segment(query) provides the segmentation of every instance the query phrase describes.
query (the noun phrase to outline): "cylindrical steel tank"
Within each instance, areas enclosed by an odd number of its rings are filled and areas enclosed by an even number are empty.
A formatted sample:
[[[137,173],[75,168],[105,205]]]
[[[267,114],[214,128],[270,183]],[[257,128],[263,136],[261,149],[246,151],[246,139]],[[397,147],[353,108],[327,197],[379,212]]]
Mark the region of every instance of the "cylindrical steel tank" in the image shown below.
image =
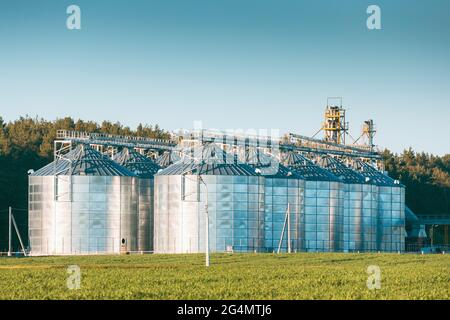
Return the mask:
[[[372,250],[376,242],[376,231],[377,211],[372,209],[372,200],[363,201],[366,199],[373,199],[373,192],[376,192],[363,176],[337,159],[329,156],[322,156],[318,162],[321,166],[329,171],[344,183],[345,192],[344,203],[344,224],[343,228],[344,240],[343,246],[344,251],[365,251]]]
[[[277,252],[279,248],[281,252],[285,252],[289,250],[288,239],[290,239],[290,246],[291,252],[303,251],[302,243],[301,226],[302,226],[301,219],[304,213],[304,181],[300,176],[283,165],[275,158],[266,154],[261,151],[247,150],[245,158],[246,163],[258,170],[265,179],[265,215],[264,222],[265,250],[269,252]]]
[[[154,175],[161,169],[160,166],[147,157],[139,153],[132,149],[124,148],[121,152],[114,156],[114,160],[120,165],[126,168],[138,176],[138,196],[139,200],[138,213],[138,232],[137,236],[138,240],[138,251],[145,252],[153,251],[153,237],[154,217],[153,213],[154,181]]]
[[[237,161],[234,157],[227,154],[215,144],[206,144],[185,155],[182,160],[155,174],[155,236],[154,247],[156,253],[196,253],[205,251],[205,205],[207,199],[209,220],[209,236],[210,252],[238,251],[243,252],[263,251],[264,229],[264,178],[259,176],[252,167]]]
[[[310,160],[297,153],[291,152],[286,154],[283,163],[293,172],[303,180],[304,196],[304,217],[301,217],[300,223],[301,247],[306,251],[340,251],[343,247],[343,227],[344,199],[343,184],[332,174],[316,165]]]
[[[372,192],[372,208],[377,211],[376,235],[376,243],[373,249],[383,251],[392,252],[404,250],[405,232],[405,190],[404,186],[366,163],[356,159],[353,165],[355,169],[363,175],[367,181],[377,188],[378,193]]]
[[[133,173],[86,145],[81,144],[65,155],[59,155],[55,161],[40,169],[29,176],[29,229],[30,249],[32,255],[87,254],[102,253],[117,253],[137,250],[137,178]]]

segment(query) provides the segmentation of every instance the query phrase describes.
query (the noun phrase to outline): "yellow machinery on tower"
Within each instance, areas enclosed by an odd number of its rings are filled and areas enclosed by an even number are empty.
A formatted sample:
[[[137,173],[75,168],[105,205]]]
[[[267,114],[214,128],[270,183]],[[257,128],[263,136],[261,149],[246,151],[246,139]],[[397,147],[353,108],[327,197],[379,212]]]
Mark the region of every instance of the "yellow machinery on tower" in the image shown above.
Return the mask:
[[[338,144],[345,144],[345,137],[348,130],[348,124],[345,119],[345,110],[342,106],[342,97],[328,97],[327,100],[327,106],[324,115],[324,121],[321,128],[313,137],[315,137],[319,132],[323,130],[325,134],[324,140],[327,142],[330,142]],[[330,104],[330,100],[338,100],[340,104]]]

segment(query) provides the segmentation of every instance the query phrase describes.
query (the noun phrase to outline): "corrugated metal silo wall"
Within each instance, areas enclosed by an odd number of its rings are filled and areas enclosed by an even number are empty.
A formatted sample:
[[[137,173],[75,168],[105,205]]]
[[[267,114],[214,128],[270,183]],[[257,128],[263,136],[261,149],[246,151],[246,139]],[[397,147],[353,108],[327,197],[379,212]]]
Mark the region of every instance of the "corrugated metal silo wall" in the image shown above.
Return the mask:
[[[403,226],[404,188],[379,187],[369,184],[351,184],[329,181],[302,181],[291,179],[280,179],[258,178],[265,180],[263,193],[255,193],[256,186],[248,183],[247,187],[243,187],[244,179],[240,177],[223,177],[205,176],[204,180],[208,184],[210,208],[210,243],[212,251],[225,251],[227,246],[233,246],[236,251],[253,251],[257,246],[252,244],[255,230],[249,222],[240,224],[239,219],[247,214],[247,221],[253,220],[251,211],[256,209],[256,198],[263,196],[265,205],[264,224],[259,226],[264,228],[264,251],[273,251],[277,249],[283,227],[288,201],[291,206],[291,245],[293,251],[389,251],[403,250],[404,236]],[[204,202],[197,204],[197,195],[198,185],[195,179],[186,182],[185,193],[190,195],[182,202],[181,197],[181,176],[158,176],[156,180],[155,199],[155,242],[155,251],[160,252],[204,252]],[[287,235],[285,234],[282,244],[283,252],[287,247]],[[204,201],[204,193],[202,185],[200,199]]]
[[[273,252],[278,250],[280,239],[283,233],[283,236],[280,248],[282,252],[286,252],[288,248],[287,224],[286,217],[288,203],[290,209],[289,211],[291,248],[292,252],[303,250],[304,240],[304,206],[304,181],[299,179],[277,178],[265,177],[265,217],[264,221],[265,227],[265,250],[269,252]]]
[[[405,217],[404,213],[405,209],[405,189],[401,186],[383,186],[378,189],[380,190],[379,197],[379,215],[380,219],[378,224],[379,228],[378,237],[380,240],[380,250],[393,252],[398,251],[404,251],[405,232],[404,229],[405,221]]]
[[[120,253],[122,238],[125,241],[124,251],[137,251],[137,233],[138,223],[137,218],[138,202],[137,177],[117,176],[29,176],[30,187],[29,206],[29,223],[30,247],[32,255],[72,254]]]
[[[154,202],[153,204],[154,191],[153,193],[154,185],[154,179],[138,178],[139,188],[139,195],[138,232],[138,251],[145,251],[143,252],[153,251],[153,231],[154,225],[153,216],[154,218],[153,210]]]
[[[341,251],[343,247],[344,218],[342,184],[334,181],[305,181],[305,251]]]
[[[53,234],[51,231],[54,227],[52,223],[51,215],[54,211],[54,177],[29,176],[29,186],[28,209],[29,231],[28,230],[30,250],[32,254],[47,254],[48,250],[49,244],[53,242],[53,236],[51,240],[49,237]]]
[[[353,183],[344,183],[345,191],[345,202],[344,209],[345,207],[344,230],[345,237],[344,244],[344,251],[354,252],[355,251],[364,251],[364,239],[363,232],[364,228],[363,215],[363,184]]]
[[[377,185],[371,184],[363,184],[362,205],[362,210],[363,214],[362,223],[362,231],[363,251],[375,251],[379,250],[379,244],[377,241],[377,228],[379,216],[378,211],[378,197],[379,189]]]
[[[345,225],[345,239],[344,251],[374,251],[379,250],[379,242],[377,239],[377,222],[379,217],[378,212],[378,188],[376,185],[368,184],[350,184],[346,184],[346,203],[345,207],[346,212]]]
[[[215,252],[224,252],[231,248],[235,251],[242,252],[264,251],[264,178],[253,176],[223,176],[203,175],[202,177],[208,188],[210,251]],[[185,176],[175,175],[171,176],[157,175],[155,179],[155,229],[154,247],[156,253],[193,253],[205,251],[205,187],[199,184],[196,176]],[[182,188],[185,196],[182,200]]]

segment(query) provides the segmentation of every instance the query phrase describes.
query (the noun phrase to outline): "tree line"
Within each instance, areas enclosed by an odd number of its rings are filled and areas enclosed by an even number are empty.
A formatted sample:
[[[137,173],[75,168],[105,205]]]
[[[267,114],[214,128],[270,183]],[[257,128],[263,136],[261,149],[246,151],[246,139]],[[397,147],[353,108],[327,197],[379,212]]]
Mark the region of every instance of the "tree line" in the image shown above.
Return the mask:
[[[447,154],[442,157],[426,153],[416,153],[411,148],[403,151],[401,154],[394,154],[388,150],[384,150],[382,154],[385,168],[391,178],[397,179],[406,186],[406,205],[414,212],[418,215],[450,215],[450,154]]]
[[[165,139],[169,138],[170,134],[158,126],[139,124],[136,129],[132,129],[118,122],[114,123],[107,121],[99,123],[93,121],[75,120],[69,117],[50,121],[40,118],[22,117],[14,121],[6,122],[0,116],[0,251],[5,248],[7,237],[7,206],[23,209],[27,209],[28,170],[40,168],[53,160],[53,142],[56,137],[56,132],[61,129],[92,132]],[[400,180],[406,187],[406,204],[418,215],[450,214],[450,154],[441,157],[425,153],[416,153],[411,148],[399,154],[395,154],[388,150],[382,152],[385,168],[391,177]],[[27,233],[27,211],[17,211],[16,215],[17,221],[24,237]]]

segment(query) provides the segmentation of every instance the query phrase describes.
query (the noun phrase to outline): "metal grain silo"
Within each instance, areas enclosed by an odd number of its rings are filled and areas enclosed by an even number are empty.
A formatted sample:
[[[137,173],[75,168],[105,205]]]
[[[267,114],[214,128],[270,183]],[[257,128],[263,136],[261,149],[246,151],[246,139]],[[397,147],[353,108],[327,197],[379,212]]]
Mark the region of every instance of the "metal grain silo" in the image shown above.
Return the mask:
[[[339,251],[343,249],[343,227],[344,199],[343,184],[331,173],[321,168],[305,157],[297,153],[289,152],[283,160],[284,164],[304,181],[304,218],[301,219],[301,247],[308,251]]]
[[[154,175],[161,169],[160,166],[147,157],[131,149],[125,148],[113,158],[118,164],[126,168],[138,176],[138,197],[139,201],[138,212],[138,232],[137,236],[138,240],[138,251],[144,252],[153,251],[153,207],[154,185]]]
[[[64,155],[59,155],[55,161],[40,169],[29,176],[29,232],[31,255],[39,255],[111,253],[137,250],[137,179],[134,174],[87,145],[80,144],[75,149]]]
[[[266,251],[270,252],[277,251],[280,247],[280,251],[287,252],[289,249],[294,252],[303,250],[301,238],[301,218],[303,217],[304,203],[303,199],[304,195],[304,181],[300,176],[283,165],[275,158],[260,151],[252,150],[247,150],[245,159],[246,163],[258,170],[265,179],[264,193],[265,201],[264,235],[265,239],[264,244]],[[289,245],[288,247],[288,239],[290,239]]]
[[[367,183],[365,178],[360,174],[335,158],[328,156],[323,156],[318,160],[321,166],[329,171],[344,183],[345,192],[344,203],[343,247],[344,251],[359,251],[370,250],[374,245],[376,241],[376,227],[377,215],[376,210],[372,210],[372,201],[365,202],[363,199],[372,199],[372,185]]]
[[[156,253],[196,253],[205,251],[205,203],[208,202],[210,251],[215,252],[236,251],[245,252],[262,251],[264,235],[264,178],[259,176],[253,168],[236,160],[214,144],[206,144],[185,154],[182,160],[155,174],[155,236],[154,247]]]
[[[372,207],[377,210],[376,242],[375,249],[382,251],[404,251],[405,231],[405,189],[403,185],[366,163],[359,160],[354,161],[354,168],[364,176],[366,180],[377,188],[377,193],[372,192],[372,199],[376,197],[373,203],[378,203]]]

